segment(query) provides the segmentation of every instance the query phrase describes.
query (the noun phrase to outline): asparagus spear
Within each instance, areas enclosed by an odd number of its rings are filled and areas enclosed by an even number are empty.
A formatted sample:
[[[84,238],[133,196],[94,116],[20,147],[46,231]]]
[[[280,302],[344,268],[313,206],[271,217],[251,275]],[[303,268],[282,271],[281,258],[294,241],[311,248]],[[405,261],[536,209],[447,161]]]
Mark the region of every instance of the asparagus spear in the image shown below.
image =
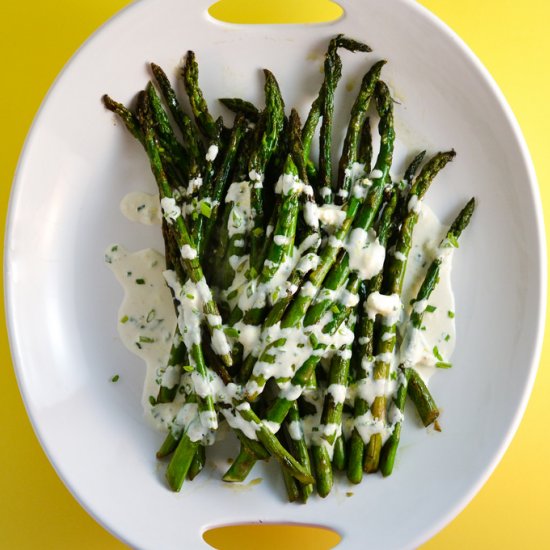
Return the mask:
[[[401,226],[395,249],[397,253],[391,256],[387,272],[386,294],[400,296],[406,267],[408,254],[411,247],[413,230],[418,218],[418,205],[436,175],[455,155],[454,151],[437,154],[425,165],[419,175],[414,181],[409,194],[408,212]],[[390,370],[390,362],[386,359],[387,355],[393,353],[396,342],[396,333],[397,323],[395,320],[388,324],[382,324],[375,351],[378,357],[375,362],[373,374],[374,380],[388,379]],[[381,433],[376,433],[371,436],[365,452],[364,468],[366,472],[373,472],[378,469],[382,440]],[[386,398],[384,394],[376,397],[371,406],[371,412],[374,419],[384,422],[386,417]]]
[[[450,227],[440,246],[441,252],[432,262],[428,268],[423,282],[418,292],[415,303],[427,303],[423,300],[428,300],[439,279],[439,272],[445,254],[457,246],[459,237],[469,223],[475,208],[475,200],[472,198],[461,211]],[[390,437],[383,447],[381,459],[380,468],[384,476],[391,475],[393,469],[401,432],[402,421],[400,420],[396,424]],[[399,411],[398,416],[403,414],[409,379],[413,370],[414,365],[405,362],[400,367],[402,372],[397,393],[393,401],[395,409]],[[417,309],[413,307],[411,314],[406,338],[404,344],[405,348],[415,336],[415,332],[421,329],[425,309]],[[422,414],[424,422],[428,422],[433,418],[435,405],[432,398],[427,397],[427,406],[420,405],[420,410],[429,412]],[[412,396],[427,395],[421,383],[415,378]],[[414,401],[420,403],[420,398]]]
[[[213,341],[213,350],[218,355],[226,366],[231,366],[232,362],[229,345],[222,329],[221,318],[216,304],[206,281],[199,261],[197,257],[196,249],[184,219],[179,208],[177,207],[160,158],[158,140],[154,128],[151,112],[147,100],[142,96],[138,110],[138,119],[141,125],[148,154],[153,172],[159,188],[164,214],[174,234],[178,247],[186,252],[185,257],[181,256],[181,263],[189,279],[196,285],[201,298],[208,328]]]
[[[312,454],[318,493],[322,497],[326,497],[332,489],[333,482],[331,458],[337,440],[341,435],[342,411],[348,384],[349,367],[351,358],[352,341],[339,350],[333,358],[331,363],[328,380],[328,387],[323,406],[320,430],[312,445]],[[349,330],[354,331],[356,315],[350,315],[348,322]]]
[[[293,455],[307,471],[311,473],[311,468],[309,452],[301,424],[301,420],[297,401],[295,401],[290,408],[283,427],[284,432]],[[301,484],[299,489],[301,501],[305,503],[313,491],[313,484]]]
[[[240,114],[244,115],[247,120],[254,123],[258,121],[260,117],[260,111],[255,105],[248,101],[238,98],[220,98],[219,100],[223,105],[236,114]]]
[[[211,143],[217,142],[219,135],[219,123],[216,122],[209,111],[208,106],[198,82],[199,74],[199,68],[194,51],[188,51],[182,73],[184,85],[187,93],[192,111],[197,125],[204,137]]]
[[[433,423],[439,416],[439,410],[425,383],[416,370],[411,369],[410,375],[408,379],[407,393],[413,402],[425,427],[427,427]]]
[[[151,62],[151,69],[165,101],[182,134],[185,148],[189,157],[190,161],[198,166],[201,164],[205,154],[204,147],[199,137],[191,119],[182,109],[175,92],[170,83],[168,78],[160,66]],[[198,173],[198,171],[195,167],[191,172]]]
[[[219,214],[219,207],[227,189],[230,174],[236,159],[238,149],[245,132],[245,120],[243,116],[237,115],[233,128],[229,137],[227,146],[224,152],[221,162],[214,178],[211,196],[206,198],[204,204],[201,204],[201,217],[206,218],[203,225],[196,232],[202,232],[204,236],[199,239],[200,246],[198,248],[199,254],[203,257],[211,241],[212,236]]]
[[[145,149],[145,143],[143,133],[136,115],[121,103],[115,101],[106,94],[101,98],[106,108],[117,115],[121,119],[128,130],[142,145]],[[162,161],[165,166],[169,176],[174,181],[180,181],[181,177],[181,168],[183,167],[186,174],[185,164],[186,160],[180,156],[180,151],[171,151],[171,143],[164,143],[161,141],[162,148],[160,150],[160,154]]]
[[[374,64],[372,68],[367,72],[363,78],[360,90],[352,108],[339,165],[338,178],[338,194],[342,201],[346,200],[354,182],[354,163],[358,162],[359,154],[359,142],[370,101],[373,94],[383,66],[386,64],[385,59]]]
[[[338,82],[341,77],[342,62],[337,53],[338,48],[344,48],[350,51],[360,51],[367,52],[371,51],[369,46],[350,39],[341,34],[330,41],[324,64],[325,78],[320,96],[322,100],[321,114],[322,120],[320,135],[319,178],[319,184],[321,188],[321,194],[326,204],[332,202],[333,185],[332,180],[332,135],[334,104],[334,95]]]
[[[365,311],[366,301],[365,297],[360,313],[355,353],[359,360],[356,366],[356,387],[360,388],[366,383],[367,371],[363,366],[362,361],[372,361],[373,351],[374,319],[369,318]],[[348,479],[354,483],[359,483],[362,478],[363,458],[365,445],[358,430],[354,428],[350,440],[349,458],[347,471]],[[385,247],[392,230],[392,220],[397,203],[397,193],[394,189],[383,211],[379,227],[378,236],[380,243]],[[355,396],[354,409],[354,418],[358,418],[367,413],[369,406],[368,402],[362,396],[359,390]],[[367,295],[380,291],[382,283],[383,273],[381,272],[366,283]]]
[[[277,81],[271,72],[265,69],[265,86],[266,108],[262,114],[263,126],[258,145],[253,151],[248,165],[251,187],[251,203],[253,211],[253,218],[254,226],[251,238],[251,246],[250,265],[258,270],[262,260],[261,251],[265,233],[264,225],[263,180],[267,164],[277,146],[284,119],[284,104]]]
[[[372,156],[373,154],[371,129],[370,118],[366,116],[361,129],[357,154],[357,161],[365,166],[365,173],[370,174],[371,170]]]

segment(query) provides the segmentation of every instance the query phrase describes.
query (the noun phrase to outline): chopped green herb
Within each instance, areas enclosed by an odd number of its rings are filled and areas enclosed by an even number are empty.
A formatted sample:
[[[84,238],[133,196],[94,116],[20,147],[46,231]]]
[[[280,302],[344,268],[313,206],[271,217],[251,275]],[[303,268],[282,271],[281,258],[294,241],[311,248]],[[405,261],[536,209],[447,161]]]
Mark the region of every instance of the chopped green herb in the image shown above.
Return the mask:
[[[448,362],[438,361],[435,366],[438,368],[445,369],[447,369],[452,368],[452,364]]]
[[[186,297],[190,300],[194,300],[195,296],[193,294],[187,293],[186,292]]]
[[[142,347],[140,343],[138,342],[135,343],[138,348],[138,349],[142,349]]]
[[[238,293],[238,291],[236,288],[235,290],[228,294],[227,296],[227,300],[231,300],[237,297]]]
[[[158,403],[157,402],[154,396],[150,395],[149,398],[149,403],[153,406],[154,406]]]
[[[189,372],[193,372],[195,370],[193,366],[189,365],[185,365],[182,367],[184,371]]]
[[[151,322],[156,316],[156,311],[155,309],[151,309],[148,314],[146,320],[147,322]]]
[[[144,285],[145,283],[145,279],[141,278],[137,278],[139,279],[136,279],[136,284],[140,285]]]
[[[448,342],[450,340],[450,336],[451,335],[447,334],[444,339],[444,340]]]
[[[317,347],[319,343],[318,339],[314,333],[311,333],[309,336],[309,340],[313,347],[314,348],[316,348]]]
[[[118,249],[118,245],[115,245],[111,247],[111,252],[116,252]]]
[[[204,217],[210,218],[212,213],[212,209],[210,205],[202,201],[200,203],[200,207],[201,213]]]
[[[453,318],[455,317],[455,313],[452,311],[448,311],[448,316],[449,318]]]
[[[115,375],[111,378],[111,382],[115,383],[116,382],[119,380],[120,376],[117,374]]]
[[[232,219],[232,223],[235,228],[237,228],[241,226],[242,222],[242,220],[240,216],[233,210],[231,214]]]
[[[142,343],[154,343],[155,341],[155,339],[150,337],[144,336],[139,336],[139,342]]]
[[[139,212],[145,208],[145,204],[142,204],[137,207],[137,212]]]
[[[443,361],[443,358],[440,353],[437,346],[434,346],[433,351],[434,356],[440,361]]]
[[[132,271],[128,271],[126,274],[128,278],[129,277],[132,275]]]
[[[340,312],[339,308],[337,304],[333,304],[331,307],[331,309],[332,313],[337,314]]]
[[[449,235],[447,238],[448,242],[453,246],[451,247],[458,248],[459,246],[458,239],[453,235]]]
[[[124,316],[120,319],[120,323],[123,324],[125,324],[129,319],[130,318],[126,315]]]
[[[224,328],[224,333],[228,336],[235,338],[238,338],[240,334],[239,330],[236,329],[232,327],[228,327]]]
[[[431,313],[435,312],[437,308],[437,307],[432,305],[428,305],[426,308],[426,312]]]

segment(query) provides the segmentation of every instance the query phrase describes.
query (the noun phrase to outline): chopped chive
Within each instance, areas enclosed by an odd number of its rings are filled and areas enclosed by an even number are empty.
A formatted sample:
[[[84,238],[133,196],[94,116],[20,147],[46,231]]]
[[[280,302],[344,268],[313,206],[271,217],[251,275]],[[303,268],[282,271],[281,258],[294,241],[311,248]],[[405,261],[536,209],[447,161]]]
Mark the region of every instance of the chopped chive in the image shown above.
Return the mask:
[[[155,341],[155,339],[150,337],[144,336],[139,336],[139,342],[142,343],[154,343]]]
[[[443,361],[443,358],[440,353],[437,346],[434,346],[433,351],[434,356],[440,361]]]
[[[452,364],[448,362],[439,361],[441,362],[437,362],[435,366],[438,368],[443,369],[447,369],[452,368]]]
[[[444,340],[448,342],[450,339],[450,334],[447,334],[444,339]]]
[[[130,318],[126,315],[124,315],[120,320],[121,325],[122,324],[125,324],[129,319]]]
[[[437,307],[432,305],[428,305],[426,308],[426,312],[432,313],[436,311]]]
[[[156,401],[155,397],[151,395],[149,397],[149,403],[153,406],[155,406],[157,402]]]
[[[137,278],[139,279],[136,279],[136,284],[140,285],[144,285],[145,283],[145,279],[141,278]]]
[[[227,300],[231,300],[238,296],[238,291],[236,288],[235,290],[228,294],[227,296]]]
[[[118,245],[115,245],[111,247],[111,252],[116,252],[118,249]]]
[[[194,300],[195,296],[193,294],[187,293],[186,292],[186,297],[191,300]]]
[[[225,334],[228,336],[236,338],[238,338],[240,334],[239,330],[236,329],[232,327],[227,327],[223,329]]]
[[[212,209],[210,205],[206,203],[201,201],[200,203],[200,207],[201,213],[204,217],[210,218],[212,213]]]
[[[185,365],[182,367],[184,371],[189,372],[193,372],[195,370],[193,366],[189,365]]]
[[[319,343],[318,339],[314,333],[310,333],[309,336],[309,340],[313,347],[314,348],[316,348],[317,347]]]
[[[455,313],[454,312],[449,310],[448,312],[448,316],[449,318],[453,318],[455,317]]]
[[[142,204],[137,207],[137,212],[139,212],[145,208],[145,204]]]
[[[117,373],[116,375],[113,376],[110,381],[113,382],[113,383],[118,381],[120,377]]]
[[[459,246],[458,240],[455,235],[452,235],[452,234],[447,237],[448,242],[455,248],[458,248]]]

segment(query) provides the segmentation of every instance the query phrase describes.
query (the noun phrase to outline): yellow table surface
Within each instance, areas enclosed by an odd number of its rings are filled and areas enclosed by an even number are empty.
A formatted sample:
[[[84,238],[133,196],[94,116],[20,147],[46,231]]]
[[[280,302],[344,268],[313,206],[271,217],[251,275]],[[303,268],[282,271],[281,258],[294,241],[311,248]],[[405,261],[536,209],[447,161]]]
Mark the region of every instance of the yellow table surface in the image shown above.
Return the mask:
[[[10,2],[3,0],[0,10],[0,49],[2,53],[0,121],[0,226],[4,229],[10,187],[19,154],[33,118],[52,81],[75,50],[95,29],[126,4],[129,0],[99,0],[80,2],[61,0],[47,2],[32,0]],[[518,119],[531,152],[538,175],[544,210],[550,213],[550,194],[547,184],[550,178],[548,123],[550,119],[550,41],[547,34],[547,23],[550,17],[550,3],[540,0],[421,0],[424,4],[454,29],[469,45],[490,71],[503,91]],[[31,428],[17,386],[11,362],[3,315],[0,330],[0,389],[1,450],[0,455],[0,549],[47,548],[112,549],[124,547],[92,519],[73,498],[58,478],[45,456]],[[423,547],[427,549],[497,548],[501,549],[549,547],[548,524],[550,508],[550,439],[547,434],[550,421],[550,374],[546,368],[550,360],[550,350],[547,337],[536,384],[523,421],[507,453],[485,486],[460,515]],[[315,0],[302,0],[309,11]],[[247,4],[241,0],[228,0],[235,5]],[[318,548],[314,545],[302,546],[302,550]]]

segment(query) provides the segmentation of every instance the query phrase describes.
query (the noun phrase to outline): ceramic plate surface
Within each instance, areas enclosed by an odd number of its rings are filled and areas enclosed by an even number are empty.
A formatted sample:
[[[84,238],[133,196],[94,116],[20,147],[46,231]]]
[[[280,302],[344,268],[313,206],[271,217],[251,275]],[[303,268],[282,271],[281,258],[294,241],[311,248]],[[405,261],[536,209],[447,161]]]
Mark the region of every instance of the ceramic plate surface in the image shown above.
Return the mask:
[[[210,19],[206,0],[144,0],[130,6],[105,25],[80,49],[52,87],[33,125],[20,160],[10,204],[5,257],[6,305],[13,357],[23,397],[38,436],[56,470],[79,501],[103,525],[132,546],[144,548],[204,548],[201,534],[207,527],[235,522],[299,522],[329,526],[344,536],[343,548],[360,548],[366,539],[370,548],[412,548],[430,537],[462,509],[489,476],[515,432],[532,386],[541,343],[546,281],[542,218],[534,172],[520,130],[502,96],[482,66],[453,33],[421,7],[410,1],[342,0],[345,16],[333,24],[286,26],[234,26]],[[219,480],[226,459],[237,450],[230,442],[215,451],[209,470],[177,495],[167,489],[154,453],[163,438],[144,422],[140,401],[145,367],[120,342],[115,328],[122,290],[102,261],[106,245],[119,241],[132,251],[151,246],[162,250],[159,231],[124,220],[118,206],[124,194],[136,190],[154,192],[154,182],[141,147],[100,104],[104,92],[126,103],[148,80],[147,62],[154,61],[175,76],[185,50],[195,49],[200,65],[200,82],[217,115],[216,97],[240,96],[260,102],[263,84],[260,69],[267,66],[278,76],[287,107],[296,106],[304,117],[321,81],[320,64],[329,38],[341,32],[366,41],[375,50],[370,56],[343,54],[344,73],[335,116],[344,121],[363,72],[381,57],[389,61],[383,72],[399,102],[395,108],[397,147],[394,174],[399,174],[408,155],[424,148],[430,153],[454,147],[458,156],[430,189],[426,202],[447,223],[470,196],[475,196],[479,207],[456,256],[453,276],[457,307],[458,346],[453,358],[454,368],[434,376],[432,388],[442,408],[443,433],[425,432],[413,417],[406,424],[395,473],[388,479],[372,475],[352,489],[343,480],[326,500],[314,498],[305,506],[288,505],[277,468],[258,466],[250,478],[262,477],[262,484],[238,489]],[[108,382],[115,372],[122,376],[117,384]]]

